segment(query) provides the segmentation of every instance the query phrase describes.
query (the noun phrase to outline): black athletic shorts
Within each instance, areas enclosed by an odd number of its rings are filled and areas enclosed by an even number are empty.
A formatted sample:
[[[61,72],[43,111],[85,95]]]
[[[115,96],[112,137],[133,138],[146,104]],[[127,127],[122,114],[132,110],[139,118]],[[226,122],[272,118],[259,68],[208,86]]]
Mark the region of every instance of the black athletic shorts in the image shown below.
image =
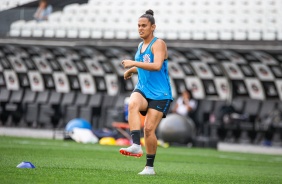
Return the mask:
[[[145,94],[141,91],[138,89],[136,89],[132,92],[137,92],[141,94],[147,101],[148,103],[148,107],[147,109],[151,108],[159,111],[163,113],[163,118],[165,118],[169,110],[170,104],[171,104],[171,100],[170,99],[160,100],[154,100],[146,98]],[[147,110],[145,111],[140,111],[140,112],[144,117],[147,113]]]

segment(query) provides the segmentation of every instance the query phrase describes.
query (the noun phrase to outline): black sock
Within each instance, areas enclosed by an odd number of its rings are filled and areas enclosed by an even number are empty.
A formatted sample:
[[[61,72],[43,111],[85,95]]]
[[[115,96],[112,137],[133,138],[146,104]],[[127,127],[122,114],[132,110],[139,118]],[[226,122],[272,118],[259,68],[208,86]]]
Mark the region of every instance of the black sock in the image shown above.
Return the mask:
[[[146,160],[146,166],[153,167],[155,156],[155,154],[147,154],[146,157],[147,162]]]
[[[134,144],[140,145],[140,130],[134,130],[130,132],[130,134]]]

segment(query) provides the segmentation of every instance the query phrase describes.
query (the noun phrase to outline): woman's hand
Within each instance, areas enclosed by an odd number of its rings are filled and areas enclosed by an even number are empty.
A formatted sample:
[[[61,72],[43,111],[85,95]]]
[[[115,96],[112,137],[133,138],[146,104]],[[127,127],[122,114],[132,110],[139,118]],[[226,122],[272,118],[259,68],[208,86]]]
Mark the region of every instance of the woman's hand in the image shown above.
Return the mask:
[[[129,60],[124,60],[120,63],[125,67],[123,68],[129,68],[134,67],[135,61]]]
[[[126,70],[128,71],[124,72],[124,79],[126,80],[131,78],[133,74],[130,70]]]

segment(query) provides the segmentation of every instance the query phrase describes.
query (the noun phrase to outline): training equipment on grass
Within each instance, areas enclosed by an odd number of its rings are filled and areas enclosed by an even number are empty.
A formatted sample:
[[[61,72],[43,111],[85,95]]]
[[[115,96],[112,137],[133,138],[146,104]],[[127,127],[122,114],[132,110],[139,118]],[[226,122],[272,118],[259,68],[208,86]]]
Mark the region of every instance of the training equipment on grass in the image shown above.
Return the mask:
[[[69,134],[71,138],[75,141],[79,143],[85,143],[83,144],[90,143],[94,144],[98,142],[100,140],[93,134],[92,130],[87,129],[83,128],[73,128],[73,129]]]
[[[169,143],[165,142],[162,140],[157,140],[157,145],[164,148],[168,148],[169,147]]]
[[[141,136],[140,141],[141,146],[145,146],[145,139],[146,138],[142,137]]]
[[[131,143],[129,139],[125,138],[118,138],[116,141],[116,145],[123,146],[127,146],[131,145]]]
[[[168,114],[166,118],[162,119],[162,120],[159,125],[157,131],[158,138],[164,141],[164,142],[173,143],[188,144],[186,143],[192,142],[195,136],[195,126],[193,121],[189,118],[176,114]]]
[[[18,165],[17,164],[17,168],[35,168],[35,166],[30,162],[24,162],[26,161],[22,162]]]
[[[87,129],[92,130],[92,128],[91,124],[87,121],[81,118],[75,118],[68,122],[67,126],[66,124],[66,129],[64,129],[68,132],[70,132],[74,129],[72,128],[83,128]]]
[[[74,133],[73,132],[73,129],[76,128],[88,129],[92,131],[92,127],[90,123],[87,121],[81,118],[76,118],[71,120],[67,123],[64,133],[64,139],[71,139],[70,134]]]
[[[104,137],[100,139],[99,143],[102,145],[116,145],[116,141],[115,138],[111,137]]]

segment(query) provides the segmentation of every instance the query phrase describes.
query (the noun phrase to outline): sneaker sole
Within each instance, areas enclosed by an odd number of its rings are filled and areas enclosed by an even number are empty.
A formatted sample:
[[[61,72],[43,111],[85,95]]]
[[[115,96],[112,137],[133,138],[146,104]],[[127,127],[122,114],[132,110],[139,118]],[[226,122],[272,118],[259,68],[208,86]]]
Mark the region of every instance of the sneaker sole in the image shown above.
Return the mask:
[[[144,153],[134,153],[128,152],[124,150],[120,150],[119,152],[123,155],[128,156],[133,156],[134,157],[139,158],[144,155],[142,154]]]

